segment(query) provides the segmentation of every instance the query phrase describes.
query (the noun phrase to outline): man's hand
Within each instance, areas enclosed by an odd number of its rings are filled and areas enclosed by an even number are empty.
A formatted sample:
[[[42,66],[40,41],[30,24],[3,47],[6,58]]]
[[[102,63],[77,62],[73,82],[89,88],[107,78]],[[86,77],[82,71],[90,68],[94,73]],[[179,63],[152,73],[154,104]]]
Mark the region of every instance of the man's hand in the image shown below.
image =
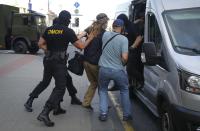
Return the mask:
[[[143,36],[139,36],[141,35],[137,36],[136,40],[134,42],[131,46],[131,48],[137,48],[141,43],[142,45]]]
[[[96,32],[90,32],[89,36],[88,34],[88,39],[91,40],[95,37],[96,33],[95,35]]]

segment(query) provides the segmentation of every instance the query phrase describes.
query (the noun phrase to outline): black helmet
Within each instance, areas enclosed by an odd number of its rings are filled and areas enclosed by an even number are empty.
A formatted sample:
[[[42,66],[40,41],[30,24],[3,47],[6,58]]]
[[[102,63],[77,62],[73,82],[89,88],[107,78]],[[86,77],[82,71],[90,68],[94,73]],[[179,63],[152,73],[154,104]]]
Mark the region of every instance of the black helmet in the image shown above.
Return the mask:
[[[65,10],[64,10],[60,12],[58,17],[59,19],[59,23],[62,24],[63,24],[68,26],[70,22],[71,16],[70,12],[69,12]]]

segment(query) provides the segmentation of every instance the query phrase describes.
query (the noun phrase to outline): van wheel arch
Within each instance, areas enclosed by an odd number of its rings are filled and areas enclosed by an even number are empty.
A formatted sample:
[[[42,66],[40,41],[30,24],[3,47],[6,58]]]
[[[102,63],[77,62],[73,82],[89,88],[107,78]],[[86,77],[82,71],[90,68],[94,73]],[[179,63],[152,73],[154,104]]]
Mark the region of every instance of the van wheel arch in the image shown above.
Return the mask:
[[[165,94],[162,92],[158,92],[157,106],[160,118],[159,117],[160,121],[159,119],[160,123],[160,127],[162,131],[176,131],[175,128],[173,116],[170,104],[169,99],[166,94]]]
[[[169,103],[165,101],[165,103],[164,101],[161,105],[160,116],[160,122],[161,130],[164,131],[176,131],[175,128],[173,120],[172,111],[170,109],[170,105]]]
[[[157,107],[159,114],[159,119],[160,127],[161,131],[188,131],[188,127],[187,127],[186,123],[183,122],[186,122],[179,119],[178,120],[176,115],[175,117],[175,111],[174,113],[173,108],[170,102],[169,103],[169,98],[162,92],[157,93],[159,94],[157,98],[158,98],[157,101]],[[167,124],[162,120],[166,119],[167,117],[169,120],[169,126],[168,130],[164,130],[163,128],[164,124]]]

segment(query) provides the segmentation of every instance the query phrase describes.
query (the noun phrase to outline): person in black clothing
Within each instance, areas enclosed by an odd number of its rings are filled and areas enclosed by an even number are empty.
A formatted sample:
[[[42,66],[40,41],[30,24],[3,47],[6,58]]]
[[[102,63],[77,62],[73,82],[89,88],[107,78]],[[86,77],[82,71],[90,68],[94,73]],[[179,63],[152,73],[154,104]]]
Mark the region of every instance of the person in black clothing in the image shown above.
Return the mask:
[[[142,86],[144,82],[143,71],[144,66],[141,60],[141,53],[142,49],[143,37],[144,31],[143,33],[144,27],[144,25],[142,25],[144,21],[143,17],[142,19],[142,15],[140,12],[140,15],[136,16],[141,19],[139,19],[135,22],[133,23],[129,21],[127,16],[125,14],[121,14],[116,18],[121,19],[125,22],[125,28],[126,32],[123,34],[128,38],[129,42],[129,56],[127,64],[127,71],[129,79],[129,86],[130,84],[129,92],[132,93],[132,89],[134,85],[137,88]],[[131,94],[130,95],[131,97]]]
[[[123,34],[128,38],[129,44],[129,56],[127,64],[127,70],[129,81],[130,88],[129,89],[130,96],[132,96],[132,88],[133,82],[134,80],[142,82],[141,83],[141,85],[144,81],[143,74],[143,65],[141,61],[141,57],[140,56],[142,47],[143,33],[142,29],[140,29],[138,25],[136,23],[132,23],[125,14],[121,14],[116,18],[123,20],[125,24],[125,30]],[[109,90],[110,91],[114,91],[119,89],[113,85]]]
[[[34,89],[29,95],[30,96],[24,105],[26,110],[29,112],[32,112],[33,111],[32,106],[33,101],[36,97],[37,99],[39,95],[47,88],[50,83],[53,76],[52,75],[47,78],[49,79],[43,79]],[[71,104],[74,104],[81,105],[82,103],[76,96],[77,91],[73,84],[72,78],[68,72],[67,70],[66,72],[66,86],[70,96],[71,96]],[[65,110],[61,108],[60,103],[59,103],[58,107],[54,110],[53,114],[56,115],[62,114],[66,112]],[[59,20],[57,17],[53,20],[53,25],[54,25],[58,24]]]
[[[54,126],[54,122],[50,121],[49,114],[52,110],[57,108],[59,104],[62,100],[65,93],[67,67],[66,66],[66,52],[69,42],[73,43],[74,46],[80,49],[84,49],[94,37],[92,33],[91,32],[86,42],[84,43],[78,39],[75,33],[72,29],[68,28],[69,22],[70,24],[71,15],[68,11],[64,10],[59,13],[59,20],[58,24],[52,26],[47,28],[44,33],[40,38],[40,39],[38,43],[39,47],[44,50],[45,54],[44,61],[44,72],[43,77],[44,81],[49,81],[49,79],[53,76],[55,80],[55,87],[53,90],[42,111],[37,118],[38,120],[43,122],[47,126]]]
[[[134,59],[134,56],[135,56],[135,62],[130,62],[131,65],[128,67],[134,66],[136,70],[131,73],[130,72],[130,77],[132,77],[132,82],[135,78],[136,82],[134,86],[138,89],[142,88],[144,84],[144,65],[141,60],[142,46],[142,45],[144,41],[143,37],[144,35],[144,16],[145,12],[143,11],[142,11],[138,13],[136,17],[138,18],[134,21],[134,23],[137,28],[136,32],[137,32],[138,35],[134,43],[131,47],[130,50],[132,49],[133,50],[132,52],[136,51],[135,52],[135,55],[134,55],[132,55],[133,57],[132,59]]]
[[[75,104],[80,105],[83,103],[76,97],[77,90],[74,86],[73,83],[72,78],[68,72],[67,70],[66,77],[66,82],[67,80],[66,85],[66,86],[70,96],[71,96],[71,104]],[[63,108],[62,110],[59,105],[58,108],[58,109],[54,111],[54,114],[58,114],[62,113]],[[53,21],[53,25],[55,25],[59,23],[59,20],[57,16]],[[59,112],[60,111],[62,112]]]

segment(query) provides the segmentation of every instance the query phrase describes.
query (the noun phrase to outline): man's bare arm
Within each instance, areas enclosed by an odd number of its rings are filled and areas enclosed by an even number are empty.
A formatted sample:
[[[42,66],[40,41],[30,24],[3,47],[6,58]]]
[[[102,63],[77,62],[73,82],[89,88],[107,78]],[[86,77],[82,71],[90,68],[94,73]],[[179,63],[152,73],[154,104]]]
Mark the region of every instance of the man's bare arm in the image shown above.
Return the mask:
[[[47,51],[47,47],[45,39],[42,37],[41,36],[38,43],[39,49],[40,47],[43,51],[44,50],[45,53]]]
[[[143,37],[140,35],[138,36],[137,36],[136,40],[134,42],[131,46],[132,48],[136,48],[141,44],[142,44]]]
[[[127,65],[126,64],[128,60],[128,52],[124,53],[122,53],[122,61],[123,65]]]
[[[92,35],[91,33],[88,37],[88,39],[84,42],[80,40],[78,40],[73,44],[76,48],[81,49],[83,49],[88,46],[94,37],[93,33]]]
[[[84,31],[82,32],[81,33],[77,35],[78,39],[82,39],[81,38],[86,36],[87,34],[88,33]]]

